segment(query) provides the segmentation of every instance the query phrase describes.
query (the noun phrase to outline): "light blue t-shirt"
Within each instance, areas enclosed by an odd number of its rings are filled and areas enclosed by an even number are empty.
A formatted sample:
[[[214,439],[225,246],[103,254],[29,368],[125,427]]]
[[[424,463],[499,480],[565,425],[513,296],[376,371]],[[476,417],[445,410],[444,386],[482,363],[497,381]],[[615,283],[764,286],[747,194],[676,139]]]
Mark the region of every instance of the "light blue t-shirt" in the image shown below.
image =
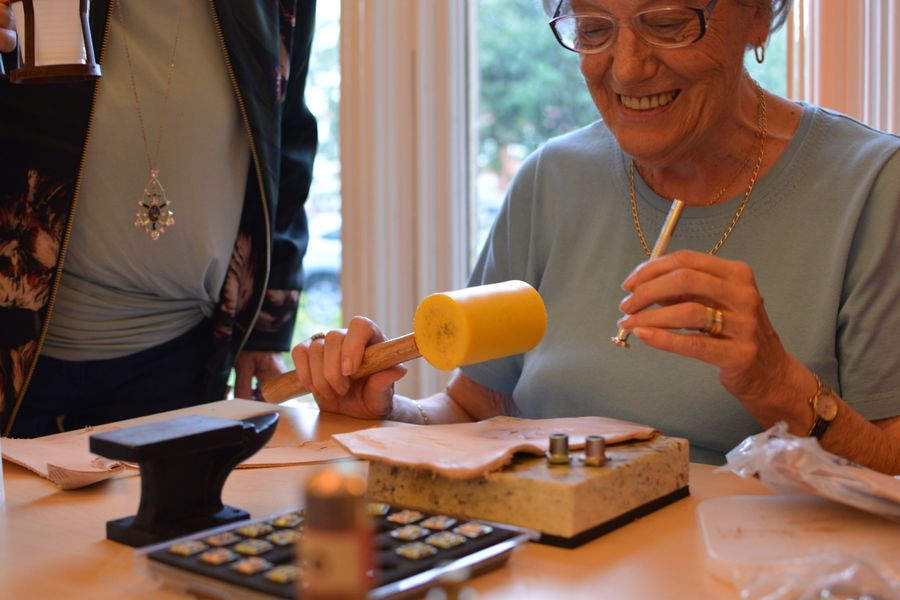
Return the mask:
[[[533,352],[463,368],[464,373],[483,386],[511,393],[527,418],[595,415],[626,419],[654,426],[666,434],[690,439],[693,461],[723,462],[723,454],[762,428],[719,383],[714,366],[648,347],[633,337],[629,351],[613,346],[624,278],[646,258],[637,236],[629,202],[628,160],[605,125],[601,122],[553,140],[531,155],[518,173],[471,276],[470,286],[518,278],[536,286],[548,308],[548,326],[544,339]],[[900,218],[900,138],[870,129],[848,117],[804,104],[801,121],[784,154],[756,185],[743,215],[717,256],[746,262],[752,267],[769,316],[786,349],[837,390],[848,403],[870,420],[900,415]],[[686,207],[669,248],[707,251],[720,239],[744,195],[711,207]],[[671,203],[656,194],[635,174],[640,222],[650,245],[654,241]]]
[[[250,157],[248,142],[207,3],[178,0],[118,0],[111,16],[109,37],[68,251],[43,353],[54,358],[73,361],[109,359],[131,354],[176,338],[213,314],[226,275],[242,211]],[[133,223],[149,172],[147,153],[154,155],[159,140],[158,175],[174,211],[175,224],[154,241]],[[149,148],[145,150],[129,70],[134,75]],[[168,100],[166,92],[179,13],[181,22]],[[122,38],[127,36],[132,66],[130,70]],[[119,19],[119,4],[124,17],[124,28]]]

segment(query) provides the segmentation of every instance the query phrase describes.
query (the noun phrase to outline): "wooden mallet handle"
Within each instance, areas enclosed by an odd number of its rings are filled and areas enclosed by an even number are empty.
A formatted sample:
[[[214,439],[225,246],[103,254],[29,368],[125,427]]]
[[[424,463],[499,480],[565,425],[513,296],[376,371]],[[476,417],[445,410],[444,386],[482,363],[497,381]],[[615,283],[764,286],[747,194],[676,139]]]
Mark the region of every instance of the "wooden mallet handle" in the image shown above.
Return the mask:
[[[368,346],[365,351],[361,366],[349,377],[353,379],[359,379],[393,366],[421,356],[416,344],[413,332],[405,335]],[[298,382],[294,369],[262,383],[261,390],[263,399],[269,402],[276,403],[310,392]]]
[[[547,318],[546,310],[538,291],[523,281],[511,280],[448,292],[432,294],[424,299],[417,308],[412,333],[370,346],[366,349],[360,368],[351,375],[351,379],[358,379],[400,363],[422,356],[435,368],[449,371],[457,367],[526,352],[539,343],[545,331]],[[262,397],[269,402],[279,402],[310,391],[302,389],[294,373],[290,372],[262,384]]]

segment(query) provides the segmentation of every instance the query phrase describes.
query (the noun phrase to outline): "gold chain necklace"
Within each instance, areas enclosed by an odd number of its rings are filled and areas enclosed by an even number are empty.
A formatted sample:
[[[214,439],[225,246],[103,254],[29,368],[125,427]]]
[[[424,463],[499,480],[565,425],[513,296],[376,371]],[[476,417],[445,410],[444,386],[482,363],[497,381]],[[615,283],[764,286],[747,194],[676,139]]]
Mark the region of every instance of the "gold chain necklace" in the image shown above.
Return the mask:
[[[752,147],[750,152],[745,158],[738,169],[731,178],[726,185],[719,189],[714,197],[710,201],[706,202],[705,206],[711,206],[716,204],[721,200],[728,188],[730,188],[734,183],[750,162],[752,155]]]
[[[755,166],[742,201],[725,231],[716,244],[707,252],[714,256],[724,244],[741,217],[746,207],[762,166],[765,153],[765,145],[767,137],[767,110],[765,96],[761,88],[757,82],[756,87],[759,106],[758,111],[758,127],[759,149]],[[641,244],[646,254],[651,256],[651,250],[646,241],[640,222],[635,192],[634,173],[635,169],[633,158],[629,165],[630,187],[630,199],[633,221]],[[710,204],[714,203],[723,192],[723,188]]]
[[[153,155],[151,156],[128,43],[121,0],[116,3],[117,16],[122,28],[122,38],[134,100],[150,174],[150,178],[144,187],[143,193],[138,202],[138,209],[135,216],[134,226],[145,231],[155,242],[168,227],[175,225],[174,214],[171,207],[172,203],[168,198],[159,178],[158,158],[164,129],[167,104],[169,98],[182,19],[184,2],[180,4],[174,40],[169,66],[165,92],[162,105],[159,130]]]

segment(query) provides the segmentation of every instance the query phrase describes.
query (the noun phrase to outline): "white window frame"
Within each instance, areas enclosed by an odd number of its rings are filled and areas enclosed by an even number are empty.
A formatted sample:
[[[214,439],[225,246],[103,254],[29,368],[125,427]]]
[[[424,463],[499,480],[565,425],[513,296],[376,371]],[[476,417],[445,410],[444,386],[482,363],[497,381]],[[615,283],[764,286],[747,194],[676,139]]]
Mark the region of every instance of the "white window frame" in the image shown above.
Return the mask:
[[[461,287],[466,280],[469,227],[468,206],[469,124],[467,112],[469,89],[467,46],[468,0],[342,0],[341,50],[342,78],[340,122],[343,204],[343,299],[345,315],[365,314],[380,324],[388,338],[410,332],[416,303],[429,293]],[[789,62],[789,96],[851,114],[881,129],[900,131],[900,47],[900,11],[895,0],[797,0],[789,31],[792,50]],[[447,376],[417,361],[397,391],[419,397],[439,390]]]
[[[416,303],[430,293],[463,287],[467,269],[467,167],[466,2],[455,0],[342,0],[341,68],[342,72],[340,120],[343,228],[343,315],[367,315],[379,324],[388,338],[411,332]],[[417,361],[408,364],[410,372],[398,386],[400,392],[418,397],[440,390],[448,376]]]

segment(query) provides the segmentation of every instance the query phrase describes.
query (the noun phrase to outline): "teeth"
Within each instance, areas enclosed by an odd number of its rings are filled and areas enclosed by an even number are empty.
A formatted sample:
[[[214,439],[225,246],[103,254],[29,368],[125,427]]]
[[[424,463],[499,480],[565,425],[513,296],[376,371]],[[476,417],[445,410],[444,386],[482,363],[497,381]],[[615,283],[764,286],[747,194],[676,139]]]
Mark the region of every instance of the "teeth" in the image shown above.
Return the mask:
[[[652,96],[636,97],[621,95],[619,97],[622,103],[628,108],[636,110],[649,110],[664,106],[670,103],[676,97],[676,92],[671,91],[660,94],[657,94]]]

